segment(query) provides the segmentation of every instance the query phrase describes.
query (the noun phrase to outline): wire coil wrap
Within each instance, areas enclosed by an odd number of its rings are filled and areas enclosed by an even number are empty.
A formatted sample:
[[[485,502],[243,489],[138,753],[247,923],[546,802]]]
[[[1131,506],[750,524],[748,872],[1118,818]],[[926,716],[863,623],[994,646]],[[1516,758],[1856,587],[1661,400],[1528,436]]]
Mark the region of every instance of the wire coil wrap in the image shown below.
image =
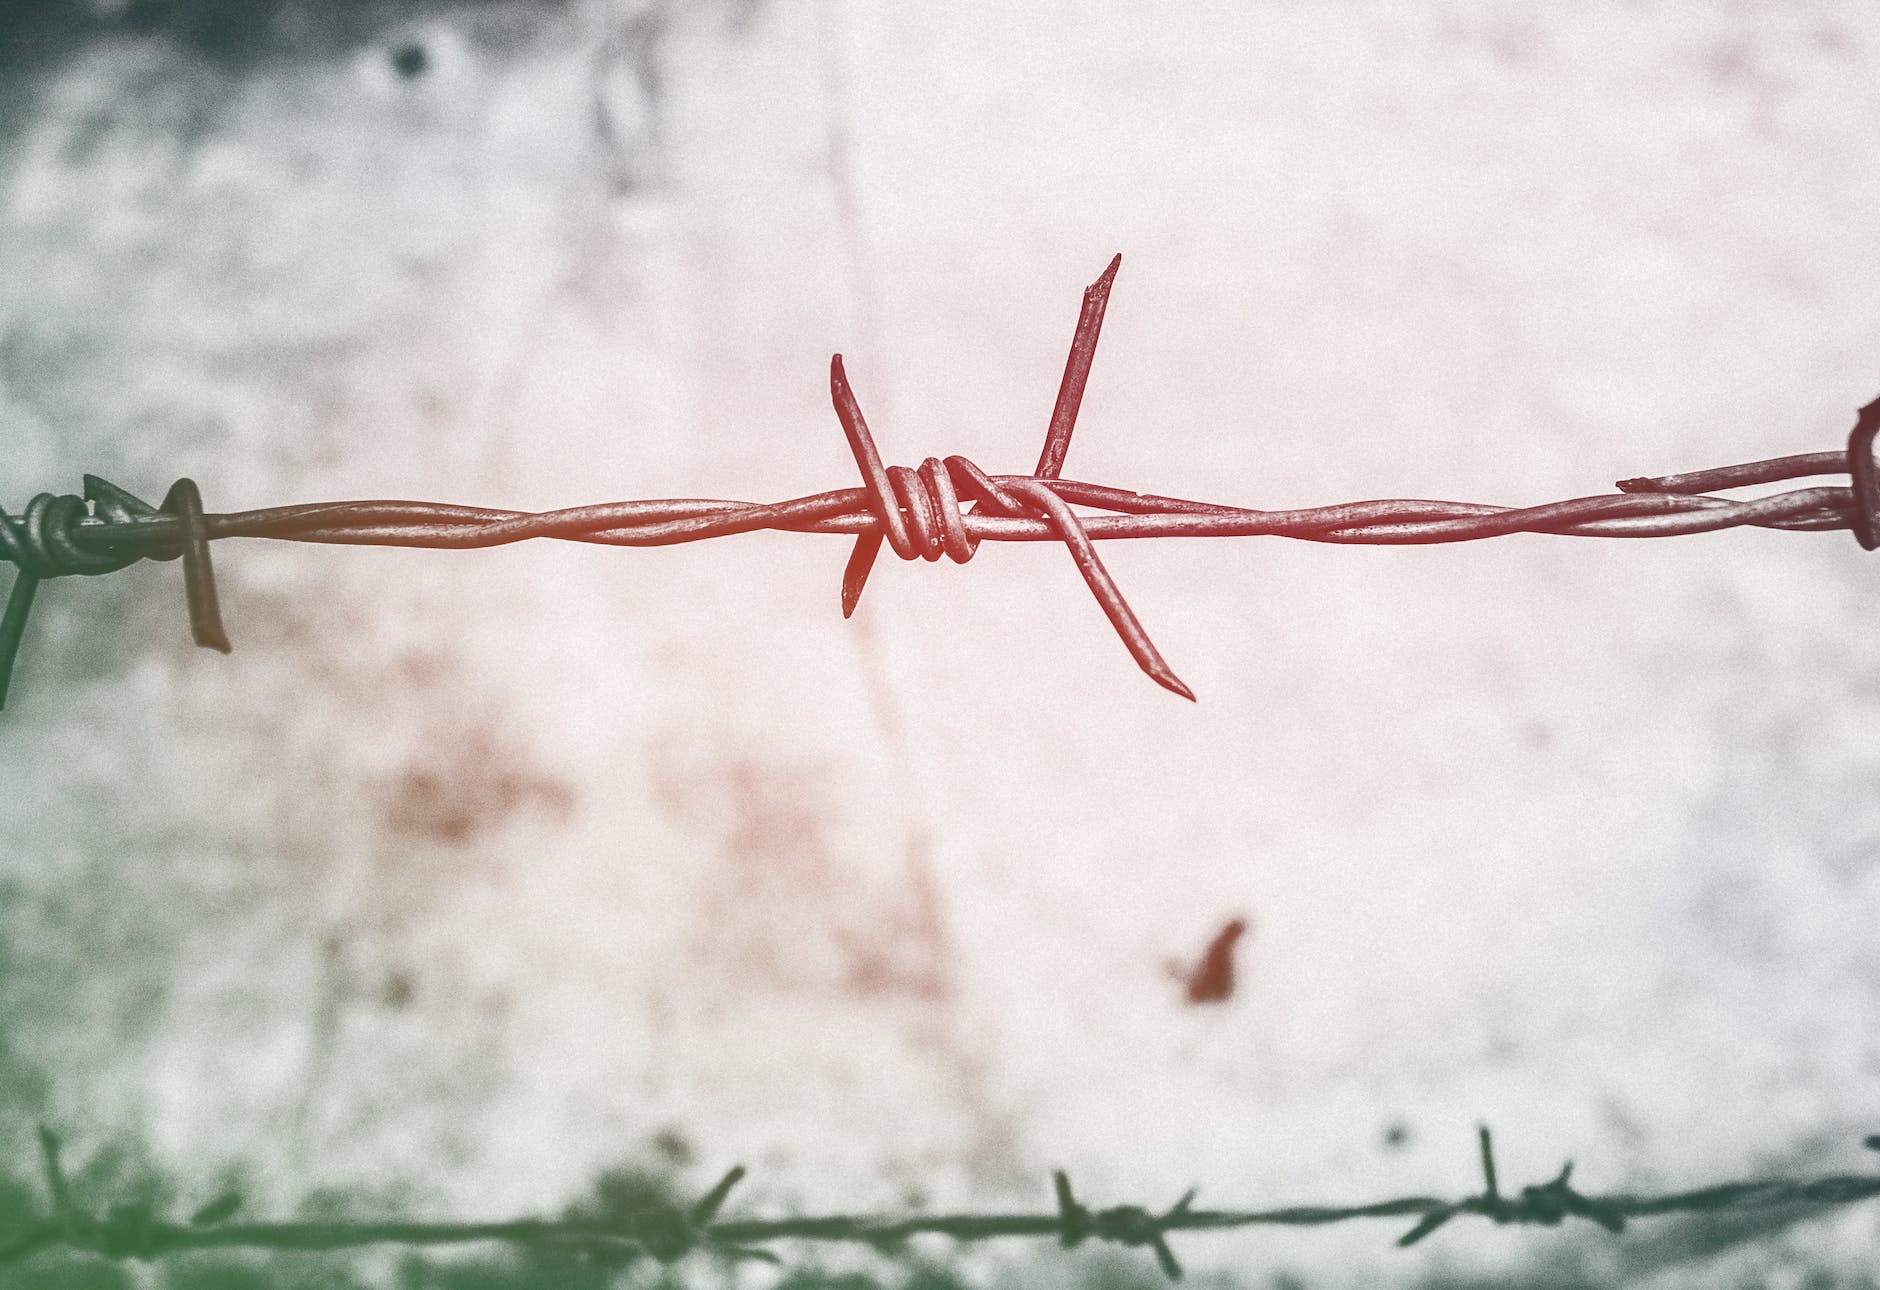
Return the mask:
[[[1860,408],[1856,426],[1850,437],[1848,452],[1848,467],[1853,483],[1853,507],[1851,526],[1862,549],[1873,550],[1880,546],[1880,467],[1876,466],[1874,447],[1876,435],[1880,435],[1880,397]]]
[[[0,624],[0,709],[4,706],[12,671],[40,581],[66,576],[93,576],[114,572],[146,559],[161,561],[182,559],[192,635],[197,644],[226,653],[231,650],[221,619],[209,548],[210,533],[197,485],[186,477],[173,484],[160,507],[154,507],[98,476],[86,475],[83,495],[41,493],[32,499],[17,519],[0,508],[0,555],[18,569]],[[80,541],[78,535],[103,525],[119,529],[118,541],[106,547]],[[175,520],[174,533],[145,528],[142,522],[156,517]]]
[[[0,507],[0,554],[19,568],[21,576],[44,580],[65,576],[88,576],[117,571],[142,558],[134,552],[107,552],[83,549],[71,538],[75,526],[91,514],[87,497],[41,493],[30,500],[17,520]]]

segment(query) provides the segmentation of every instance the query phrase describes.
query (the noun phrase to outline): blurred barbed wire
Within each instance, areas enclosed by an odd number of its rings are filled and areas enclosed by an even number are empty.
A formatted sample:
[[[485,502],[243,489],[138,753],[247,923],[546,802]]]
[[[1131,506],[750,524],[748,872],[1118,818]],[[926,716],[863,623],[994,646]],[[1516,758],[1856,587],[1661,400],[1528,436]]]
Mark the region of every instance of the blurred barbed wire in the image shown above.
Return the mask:
[[[227,652],[209,550],[211,541],[241,537],[332,544],[472,550],[543,538],[616,546],[670,546],[762,530],[853,535],[855,540],[842,581],[843,615],[852,615],[883,543],[903,559],[969,561],[982,541],[1061,541],[1131,654],[1149,676],[1177,695],[1195,697],[1158,652],[1096,553],[1095,541],[1134,538],[1276,536],[1327,543],[1400,545],[1469,541],[1520,533],[1609,538],[1667,537],[1745,526],[1807,532],[1850,529],[1865,550],[1880,546],[1880,480],[1872,449],[1880,424],[1880,398],[1860,409],[1847,449],[1794,455],[1687,473],[1620,480],[1616,492],[1523,507],[1418,499],[1381,499],[1286,510],[1260,510],[1137,492],[1061,478],[1120,254],[1087,290],[1039,462],[1030,475],[988,475],[966,457],[927,458],[918,469],[884,465],[838,354],[831,359],[830,393],[863,484],[771,503],[713,499],[640,499],[528,512],[420,501],[368,500],[295,505],[220,514],[205,513],[194,481],[180,478],[157,508],[95,476],[85,475],[83,495],[39,494],[16,517],[0,509],[0,556],[19,569],[0,627],[0,705],[40,580],[113,572],[142,560],[183,559],[193,636],[201,645]],[[1834,473],[1849,473],[1852,486],[1816,486],[1745,500],[1712,497],[1709,492]]]
[[[747,1170],[736,1166],[690,1206],[660,1201],[636,1212],[614,1216],[474,1222],[368,1221],[238,1222],[239,1193],[223,1193],[183,1221],[162,1218],[148,1204],[112,1205],[100,1211],[82,1205],[63,1166],[61,1139],[49,1129],[39,1129],[40,1161],[51,1210],[0,1246],[0,1267],[56,1252],[145,1262],[187,1252],[239,1250],[329,1252],[378,1245],[418,1247],[496,1243],[533,1250],[675,1263],[696,1251],[724,1261],[782,1262],[766,1245],[785,1241],[858,1243],[898,1256],[916,1236],[939,1236],[966,1243],[1009,1237],[1053,1238],[1067,1251],[1089,1240],[1148,1250],[1166,1277],[1179,1281],[1184,1272],[1168,1241],[1171,1234],[1263,1227],[1313,1227],[1369,1219],[1415,1219],[1395,1244],[1414,1246],[1457,1217],[1475,1216],[1503,1226],[1553,1226],[1581,1218],[1619,1235],[1631,1220],[1681,1214],[1717,1214],[1840,1207],[1880,1196],[1880,1175],[1843,1174],[1734,1181],[1680,1192],[1587,1194],[1573,1187],[1571,1162],[1548,1181],[1508,1194],[1501,1191],[1490,1130],[1478,1129],[1482,1190],[1458,1199],[1411,1196],[1353,1205],[1296,1205],[1254,1210],[1196,1209],[1194,1189],[1163,1210],[1128,1204],[1092,1209],[1077,1197],[1065,1172],[1053,1174],[1056,1204],[1052,1212],[1024,1214],[832,1215],[766,1219],[723,1219],[719,1212]],[[1880,1134],[1863,1145],[1880,1151]]]

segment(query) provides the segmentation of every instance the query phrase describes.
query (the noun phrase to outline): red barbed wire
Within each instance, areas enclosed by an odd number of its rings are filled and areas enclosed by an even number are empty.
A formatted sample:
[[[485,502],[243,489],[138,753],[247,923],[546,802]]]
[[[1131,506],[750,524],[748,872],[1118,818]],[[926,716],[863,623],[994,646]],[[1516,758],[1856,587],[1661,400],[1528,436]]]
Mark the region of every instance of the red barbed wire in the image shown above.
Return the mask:
[[[630,1213],[608,1217],[533,1218],[491,1222],[385,1221],[236,1222],[240,1193],[226,1191],[183,1222],[161,1218],[148,1204],[118,1204],[97,1212],[80,1203],[62,1165],[60,1138],[40,1128],[41,1166],[53,1212],[11,1224],[16,1233],[0,1244],[0,1267],[56,1252],[148,1261],[186,1252],[241,1249],[293,1252],[334,1251],[389,1244],[423,1248],[493,1242],[528,1250],[642,1256],[670,1265],[696,1251],[732,1261],[781,1262],[765,1245],[783,1241],[866,1244],[887,1255],[899,1253],[914,1236],[940,1236],[963,1242],[1015,1237],[1054,1238],[1067,1250],[1092,1240],[1148,1250],[1171,1281],[1184,1273],[1167,1240],[1172,1233],[1233,1230],[1259,1226],[1314,1227],[1367,1219],[1414,1219],[1395,1244],[1414,1246],[1457,1217],[1475,1216],[1499,1225],[1557,1226],[1569,1219],[1585,1219],[1616,1235],[1639,1217],[1836,1208],[1880,1197],[1880,1175],[1844,1174],[1735,1181],[1672,1193],[1588,1195],[1573,1187],[1570,1161],[1549,1181],[1502,1193],[1489,1129],[1477,1129],[1483,1190],[1455,1200],[1413,1195],[1357,1205],[1299,1205],[1253,1210],[1198,1210],[1193,1188],[1166,1210],[1126,1204],[1092,1210],[1077,1197],[1064,1171],[1054,1172],[1055,1211],[1045,1213],[980,1213],[810,1216],[775,1219],[723,1219],[719,1212],[747,1170],[735,1166],[691,1206],[660,1202]],[[1863,1144],[1880,1151],[1880,1135]]]
[[[853,613],[883,543],[902,559],[968,561],[983,541],[1062,541],[1126,647],[1147,674],[1177,695],[1195,697],[1158,652],[1096,553],[1096,541],[1143,538],[1272,536],[1344,544],[1415,544],[1469,541],[1520,533],[1609,538],[1667,537],[1745,526],[1807,532],[1850,529],[1865,550],[1880,546],[1880,478],[1872,450],[1880,424],[1880,398],[1861,409],[1846,450],[1802,454],[1701,471],[1618,481],[1616,492],[1525,507],[1389,498],[1274,512],[1137,492],[1061,478],[1120,255],[1087,290],[1039,462],[1030,475],[989,475],[965,457],[927,458],[918,469],[884,465],[838,354],[831,359],[831,395],[863,484],[772,503],[711,499],[646,499],[528,512],[417,501],[371,500],[307,504],[220,514],[205,513],[194,481],[179,479],[158,508],[95,476],[85,475],[83,495],[39,494],[17,518],[0,509],[0,557],[19,569],[0,627],[0,707],[38,583],[50,577],[111,573],[143,559],[183,559],[193,636],[200,645],[227,652],[208,543],[229,538],[262,538],[310,543],[473,549],[544,538],[616,546],[668,546],[763,530],[854,535],[855,542],[843,576],[841,602],[845,617]],[[1840,472],[1851,475],[1851,487],[1816,486],[1741,501],[1707,495],[1717,491]]]

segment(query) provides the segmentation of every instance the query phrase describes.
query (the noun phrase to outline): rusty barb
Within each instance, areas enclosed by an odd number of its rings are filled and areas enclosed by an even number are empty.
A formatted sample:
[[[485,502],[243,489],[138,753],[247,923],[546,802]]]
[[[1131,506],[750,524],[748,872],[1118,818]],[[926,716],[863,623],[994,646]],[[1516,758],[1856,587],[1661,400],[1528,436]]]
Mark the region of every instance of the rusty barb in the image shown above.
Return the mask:
[[[1266,1226],[1312,1227],[1365,1219],[1415,1219],[1397,1245],[1414,1246],[1456,1217],[1475,1216],[1503,1226],[1554,1226],[1583,1218],[1616,1235],[1632,1220],[1678,1214],[1823,1209],[1880,1197],[1880,1175],[1828,1175],[1804,1180],[1772,1179],[1727,1183],[1679,1193],[1586,1195],[1572,1187],[1570,1163],[1549,1181],[1506,1195],[1500,1191],[1489,1130],[1478,1130],[1483,1190],[1457,1200],[1410,1196],[1367,1204],[1244,1210],[1197,1210],[1194,1190],[1161,1211],[1128,1204],[1092,1210],[1078,1199],[1063,1171],[1053,1174],[1056,1205],[1052,1212],[821,1216],[768,1219],[723,1219],[718,1214],[746,1170],[733,1167],[701,1199],[684,1207],[664,1202],[625,1216],[473,1222],[350,1221],[236,1222],[240,1195],[225,1192],[182,1221],[161,1218],[147,1205],[115,1205],[97,1212],[82,1205],[64,1171],[59,1138],[43,1127],[39,1132],[41,1165],[51,1210],[49,1215],[0,1214],[0,1267],[55,1253],[145,1262],[184,1252],[215,1250],[335,1251],[377,1245],[424,1247],[489,1243],[520,1249],[673,1264],[696,1252],[723,1262],[781,1261],[764,1246],[783,1241],[865,1243],[889,1257],[902,1252],[914,1237],[935,1236],[966,1242],[1012,1237],[1053,1238],[1067,1251],[1090,1239],[1149,1251],[1169,1280],[1180,1280],[1184,1272],[1169,1245],[1170,1234]],[[1869,1137],[1864,1145],[1880,1151],[1880,1137]]]
[[[183,559],[191,624],[196,643],[226,652],[208,545],[234,536],[316,543],[470,549],[544,538],[619,546],[665,546],[763,530],[854,535],[855,541],[842,581],[842,612],[852,615],[884,541],[901,559],[969,561],[982,541],[1061,541],[1134,659],[1158,684],[1188,699],[1194,695],[1161,657],[1095,551],[1095,541],[1127,538],[1276,536],[1344,544],[1412,544],[1466,541],[1517,533],[1626,538],[1674,536],[1744,526],[1801,531],[1852,530],[1863,549],[1880,547],[1880,474],[1874,458],[1880,399],[1861,408],[1846,450],[1804,454],[1698,472],[1621,480],[1616,492],[1521,508],[1446,501],[1386,499],[1268,512],[1071,481],[1061,477],[1120,255],[1087,290],[1041,456],[1031,475],[989,475],[965,457],[927,458],[918,469],[884,466],[838,353],[831,361],[831,396],[863,484],[775,503],[706,499],[630,500],[535,513],[423,502],[376,500],[300,505],[205,515],[194,482],[180,479],[157,508],[98,478],[86,476],[83,496],[40,494],[16,517],[0,510],[0,557],[19,569],[0,627],[0,705],[38,583],[46,578],[114,572],[143,559]],[[1839,473],[1851,475],[1851,487],[1809,487],[1741,501],[1708,495],[1712,491]]]

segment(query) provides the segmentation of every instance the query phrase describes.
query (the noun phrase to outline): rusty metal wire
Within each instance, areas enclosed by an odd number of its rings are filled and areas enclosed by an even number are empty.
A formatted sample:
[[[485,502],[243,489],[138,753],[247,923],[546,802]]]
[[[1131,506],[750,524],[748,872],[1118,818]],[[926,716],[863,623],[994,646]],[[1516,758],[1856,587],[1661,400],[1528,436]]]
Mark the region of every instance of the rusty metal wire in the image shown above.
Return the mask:
[[[1120,256],[1087,290],[1043,450],[1031,475],[988,475],[966,457],[927,458],[918,469],[884,466],[838,354],[831,362],[831,394],[863,484],[773,503],[709,499],[629,500],[535,513],[427,502],[365,499],[206,515],[192,480],[179,480],[156,508],[105,481],[86,475],[83,496],[40,494],[16,518],[0,510],[0,556],[19,570],[0,628],[0,705],[39,580],[112,572],[143,559],[183,559],[193,633],[197,643],[226,652],[209,553],[209,542],[240,537],[315,543],[470,549],[544,538],[619,546],[668,546],[763,530],[854,535],[855,541],[842,581],[842,612],[852,615],[883,542],[901,559],[969,561],[981,541],[1062,541],[1132,656],[1150,677],[1179,696],[1195,697],[1163,660],[1097,555],[1095,541],[1131,538],[1275,536],[1344,544],[1413,544],[1469,541],[1518,533],[1611,538],[1666,537],[1745,526],[1796,531],[1852,530],[1863,549],[1880,547],[1880,473],[1872,451],[1880,425],[1880,398],[1861,409],[1846,450],[1804,454],[1682,474],[1621,480],[1617,492],[1524,507],[1413,499],[1370,500],[1300,509],[1268,511],[1148,494],[1060,477]],[[1809,487],[1741,501],[1711,496],[1710,491],[1846,472],[1852,487]]]
[[[62,1166],[60,1139],[46,1128],[39,1131],[41,1162],[52,1213],[24,1224],[18,1235],[0,1247],[0,1267],[59,1251],[117,1260],[154,1260],[180,1253],[212,1250],[333,1251],[377,1245],[424,1247],[494,1243],[525,1249],[645,1256],[669,1265],[696,1251],[730,1261],[781,1262],[766,1246],[780,1241],[862,1243],[892,1256],[916,1236],[941,1236],[965,1243],[1007,1237],[1054,1238],[1067,1250],[1090,1240],[1147,1249],[1170,1280],[1184,1273],[1168,1242],[1171,1234],[1266,1226],[1311,1227],[1368,1219],[1415,1219],[1395,1244],[1411,1247],[1459,1216],[1476,1216],[1499,1225],[1557,1226],[1569,1219],[1583,1219],[1619,1235],[1633,1219],[1674,1215],[1824,1209],[1880,1197],[1880,1175],[1847,1174],[1737,1181],[1673,1193],[1588,1195],[1573,1187],[1571,1162],[1545,1183],[1529,1185],[1512,1195],[1500,1191],[1490,1131],[1478,1129],[1483,1190],[1457,1199],[1411,1196],[1357,1205],[1299,1205],[1253,1210],[1196,1209],[1194,1189],[1160,1211],[1128,1203],[1094,1210],[1078,1198],[1063,1171],[1054,1173],[1055,1211],[1026,1214],[835,1215],[773,1219],[720,1219],[719,1212],[746,1170],[736,1166],[690,1207],[662,1204],[623,1217],[461,1222],[369,1221],[233,1222],[241,1198],[225,1193],[184,1221],[162,1219],[146,1206],[111,1206],[99,1213],[81,1206]],[[1880,1135],[1865,1139],[1866,1147],[1880,1151]]]

